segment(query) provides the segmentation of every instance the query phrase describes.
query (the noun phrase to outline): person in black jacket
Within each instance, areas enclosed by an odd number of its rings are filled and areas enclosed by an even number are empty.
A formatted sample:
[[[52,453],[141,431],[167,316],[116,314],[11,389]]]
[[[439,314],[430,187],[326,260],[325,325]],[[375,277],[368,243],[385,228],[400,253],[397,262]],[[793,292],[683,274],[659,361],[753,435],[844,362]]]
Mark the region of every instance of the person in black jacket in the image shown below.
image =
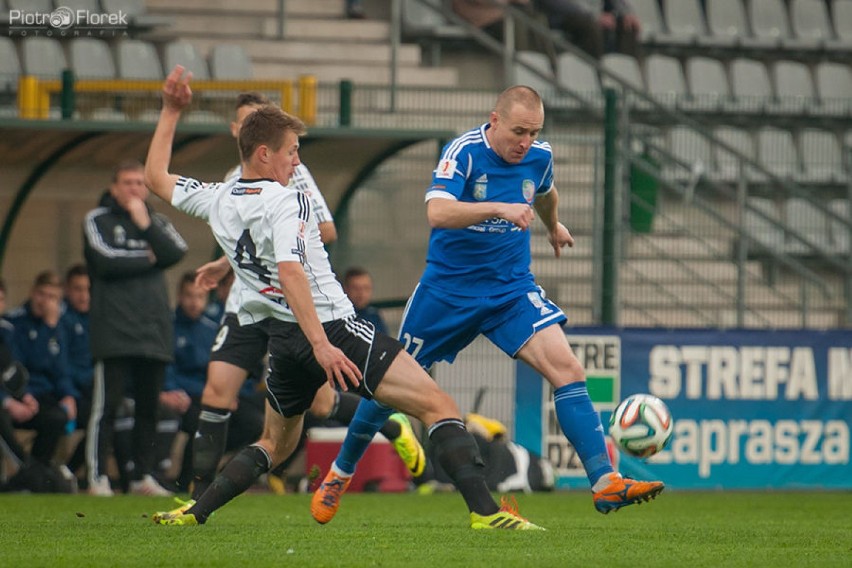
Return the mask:
[[[122,162],[116,169],[110,188],[101,199],[99,207],[89,212],[84,221],[84,250],[91,280],[90,343],[95,366],[92,409],[87,431],[87,458],[90,494],[108,496],[113,494],[106,473],[106,461],[113,436],[113,423],[128,380],[132,382],[135,405],[135,423],[133,433],[133,467],[130,492],[152,495],[169,495],[151,476],[154,467],[157,401],[163,384],[166,365],[173,360],[173,330],[164,270],[178,262],[187,250],[186,243],[166,217],[153,211],[146,203],[148,191],[144,184],[143,167],[139,162]]]

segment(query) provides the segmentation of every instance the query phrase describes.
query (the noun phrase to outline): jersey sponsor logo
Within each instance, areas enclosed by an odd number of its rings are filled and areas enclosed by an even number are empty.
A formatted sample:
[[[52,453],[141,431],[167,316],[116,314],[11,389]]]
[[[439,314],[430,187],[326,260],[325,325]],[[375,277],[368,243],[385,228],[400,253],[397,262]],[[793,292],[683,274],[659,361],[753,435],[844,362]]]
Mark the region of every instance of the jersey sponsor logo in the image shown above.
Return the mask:
[[[269,286],[259,290],[259,293],[265,298],[281,305],[288,309],[289,307],[284,296],[283,292],[280,288]]]
[[[535,191],[535,185],[533,181],[528,179],[524,179],[522,183],[522,193],[524,198],[528,203],[532,203],[534,197]]]
[[[245,195],[259,195],[263,192],[263,188],[257,187],[236,187],[232,189],[231,194],[236,196]]]
[[[476,179],[473,190],[473,196],[476,200],[481,201],[485,200],[487,197],[487,184],[488,180],[486,174],[484,174]]]
[[[452,179],[455,173],[457,164],[456,160],[448,159],[444,159],[439,162],[437,169],[435,171],[435,177],[442,179]]]

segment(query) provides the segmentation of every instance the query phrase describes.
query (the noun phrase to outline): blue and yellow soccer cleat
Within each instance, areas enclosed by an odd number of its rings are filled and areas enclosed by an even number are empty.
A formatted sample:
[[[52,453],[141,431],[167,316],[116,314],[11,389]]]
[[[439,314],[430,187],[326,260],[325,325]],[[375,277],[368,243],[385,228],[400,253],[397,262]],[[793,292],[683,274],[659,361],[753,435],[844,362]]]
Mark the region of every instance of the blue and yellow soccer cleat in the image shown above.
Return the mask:
[[[311,503],[311,513],[313,518],[320,524],[326,524],[334,517],[339,507],[342,495],[348,487],[351,481],[351,477],[343,477],[339,476],[332,470],[330,470],[320,486],[313,495]]]
[[[179,504],[179,507],[167,512],[157,512],[152,515],[152,521],[157,524],[173,524],[175,523],[163,522],[174,519],[183,515],[197,502],[191,499],[184,501],[175,496],[174,501]]]
[[[519,515],[516,502],[503,497],[501,500],[501,505],[500,509],[497,513],[485,516],[470,512],[471,528],[477,530],[489,529],[510,530],[547,530],[534,524]]]
[[[650,501],[662,492],[665,486],[662,482],[657,481],[645,482],[623,477],[617,473],[608,474],[609,485],[604,489],[593,494],[594,506],[600,513],[607,514],[628,505]]]
[[[394,413],[388,418],[400,424],[401,429],[401,433],[393,442],[394,448],[410,472],[413,477],[420,477],[424,472],[426,460],[425,453],[422,446],[415,435],[408,417],[402,413]]]

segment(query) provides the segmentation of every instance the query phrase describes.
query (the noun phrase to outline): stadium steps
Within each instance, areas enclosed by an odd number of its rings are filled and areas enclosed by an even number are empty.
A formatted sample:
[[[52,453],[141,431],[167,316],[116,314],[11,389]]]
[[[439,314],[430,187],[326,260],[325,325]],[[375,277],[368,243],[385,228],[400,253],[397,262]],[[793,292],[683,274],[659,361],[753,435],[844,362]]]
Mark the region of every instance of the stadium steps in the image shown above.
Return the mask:
[[[343,79],[353,80],[356,85],[388,85],[391,81],[390,65],[392,56],[389,22],[382,20],[350,20],[345,17],[344,0],[287,0],[284,24],[284,39],[279,39],[277,4],[266,0],[250,0],[238,2],[191,0],[151,0],[148,4],[149,13],[171,17],[173,25],[155,32],[150,39],[165,41],[177,38],[192,42],[203,55],[207,55],[214,45],[226,42],[240,43],[252,60],[253,74],[257,79],[288,78],[313,74],[320,82],[335,83]],[[430,67],[422,65],[420,46],[404,43],[398,52],[398,85],[449,87],[458,86],[458,70],[453,67]],[[403,119],[396,117],[378,127],[400,128],[406,126]]]

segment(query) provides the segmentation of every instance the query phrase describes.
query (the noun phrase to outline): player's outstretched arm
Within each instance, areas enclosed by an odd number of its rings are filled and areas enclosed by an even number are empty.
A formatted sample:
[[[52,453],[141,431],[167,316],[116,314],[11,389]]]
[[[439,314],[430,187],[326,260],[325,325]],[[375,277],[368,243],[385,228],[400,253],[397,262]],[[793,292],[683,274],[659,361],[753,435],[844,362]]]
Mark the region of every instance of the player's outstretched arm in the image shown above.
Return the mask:
[[[182,110],[188,106],[192,99],[192,94],[189,84],[192,76],[191,72],[184,74],[184,68],[177,64],[164,81],[162,94],[163,106],[149,149],[145,165],[145,181],[150,190],[166,202],[171,203],[173,191],[179,176],[169,173],[169,168],[173,142],[177,124]]]
[[[561,253],[561,249],[566,245],[573,248],[574,242],[574,238],[565,226],[558,221],[558,193],[554,186],[549,192],[536,198],[534,202],[534,206],[544,224],[548,230],[548,239],[551,245],[554,249],[555,256],[559,257]]]
[[[479,203],[462,202],[452,199],[436,197],[431,199],[427,203],[427,215],[431,228],[459,229],[467,227],[495,217],[504,219],[523,229],[527,229],[534,218],[534,212],[526,203],[483,202]]]
[[[301,263],[294,261],[278,262],[279,277],[283,293],[302,331],[312,346],[315,358],[325,371],[331,387],[338,387],[342,390],[348,390],[347,379],[349,385],[358,386],[362,376],[357,366],[339,349],[330,343],[315,308],[308,281]]]

